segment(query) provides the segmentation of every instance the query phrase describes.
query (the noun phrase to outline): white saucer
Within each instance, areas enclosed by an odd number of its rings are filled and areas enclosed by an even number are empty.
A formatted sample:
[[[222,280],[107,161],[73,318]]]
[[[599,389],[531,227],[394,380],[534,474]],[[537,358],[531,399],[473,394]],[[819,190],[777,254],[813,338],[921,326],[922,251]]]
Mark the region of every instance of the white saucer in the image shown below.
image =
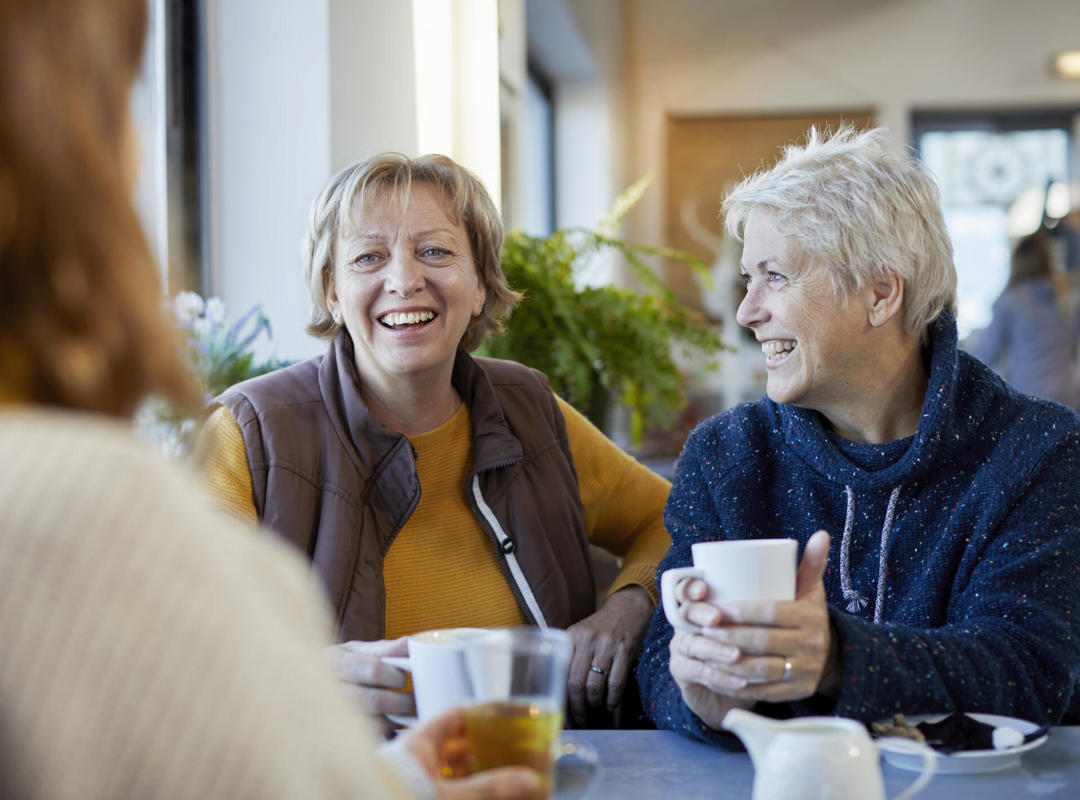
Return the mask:
[[[402,727],[414,727],[418,722],[418,718],[413,715],[402,715],[388,714],[387,717],[390,721]]]
[[[1002,770],[1018,764],[1022,754],[1043,745],[1048,737],[1044,735],[1034,740],[1014,747],[1001,750],[976,750],[962,751],[947,755],[937,751],[937,774],[970,774]],[[891,743],[890,737],[876,739],[885,761],[895,767],[920,773],[923,768],[922,757]],[[968,712],[968,716],[978,721],[998,727],[1003,726],[1011,727],[1025,735],[1037,730],[1040,726],[1032,722],[1006,716]],[[936,723],[945,718],[948,714],[937,714],[906,717],[907,722],[913,726],[921,722]]]

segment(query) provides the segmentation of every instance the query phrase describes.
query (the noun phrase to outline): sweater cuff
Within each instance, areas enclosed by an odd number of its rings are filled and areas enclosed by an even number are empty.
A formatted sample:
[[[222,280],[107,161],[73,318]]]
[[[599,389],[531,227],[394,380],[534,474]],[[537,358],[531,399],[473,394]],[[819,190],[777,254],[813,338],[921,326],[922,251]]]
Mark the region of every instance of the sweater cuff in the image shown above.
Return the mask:
[[[708,726],[684,704],[683,708],[684,718],[684,731],[691,737],[708,744],[714,745],[725,751],[740,751],[745,749],[740,739],[732,732],[725,730],[716,730]]]
[[[645,564],[631,564],[625,566],[614,579],[607,593],[608,598],[617,591],[631,585],[640,585],[647,591],[654,606],[659,603],[659,594],[656,587],[655,577],[657,566]]]
[[[871,658],[876,646],[873,635],[867,635],[865,628],[873,625],[840,610],[829,604],[828,611],[841,648],[842,674],[840,693],[836,700],[832,713],[841,716],[868,720],[884,715],[874,712],[869,715],[864,698],[879,695],[876,678]],[[879,693],[882,698],[892,696],[889,692],[883,691]],[[887,681],[889,676],[882,676]]]
[[[727,751],[738,751],[743,749],[741,742],[735,734],[725,730],[716,730],[707,725],[687,706],[675,681],[668,675],[662,690],[664,694],[660,706],[666,710],[659,717],[650,715],[658,728],[671,730],[685,737],[713,745]]]
[[[420,763],[399,737],[378,747],[377,754],[383,764],[395,774],[408,790],[410,795],[418,800],[438,800],[438,793],[434,782]]]

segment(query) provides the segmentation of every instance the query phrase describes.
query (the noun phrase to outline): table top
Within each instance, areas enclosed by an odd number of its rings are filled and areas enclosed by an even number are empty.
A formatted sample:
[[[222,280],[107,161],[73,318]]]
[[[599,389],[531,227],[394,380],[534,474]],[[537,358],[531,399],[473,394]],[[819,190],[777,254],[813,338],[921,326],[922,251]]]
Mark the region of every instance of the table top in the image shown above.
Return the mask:
[[[623,800],[701,800],[750,799],[752,793],[753,769],[749,756],[743,752],[727,752],[712,746],[686,739],[668,731],[614,731],[576,730],[564,732],[563,741],[584,741],[597,749],[603,768],[601,784],[590,794],[590,798],[619,798]],[[1000,771],[971,775],[936,775],[917,798],[923,800],[972,797],[981,800],[1012,800],[1016,798],[1075,798],[1080,796],[1080,726],[1052,728],[1046,744],[1022,755],[1020,764]],[[894,797],[915,779],[916,774],[882,763],[887,797]]]

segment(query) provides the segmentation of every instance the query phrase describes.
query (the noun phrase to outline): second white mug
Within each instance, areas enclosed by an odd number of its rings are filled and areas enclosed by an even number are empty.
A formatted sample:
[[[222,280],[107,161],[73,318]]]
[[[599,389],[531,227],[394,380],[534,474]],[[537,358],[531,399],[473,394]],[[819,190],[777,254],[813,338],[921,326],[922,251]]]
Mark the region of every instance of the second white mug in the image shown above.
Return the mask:
[[[452,707],[463,704],[467,697],[465,678],[459,649],[463,642],[491,635],[491,631],[479,628],[450,628],[420,632],[408,637],[409,657],[384,656],[380,659],[389,665],[411,672],[418,719],[422,722],[432,718]]]

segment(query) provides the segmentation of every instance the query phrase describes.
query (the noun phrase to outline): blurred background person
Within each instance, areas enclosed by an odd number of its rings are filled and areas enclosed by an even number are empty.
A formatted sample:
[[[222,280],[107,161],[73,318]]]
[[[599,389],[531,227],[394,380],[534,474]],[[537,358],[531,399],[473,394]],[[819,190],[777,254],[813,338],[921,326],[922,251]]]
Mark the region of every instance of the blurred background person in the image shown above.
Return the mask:
[[[1078,358],[1078,307],[1075,289],[1065,276],[1054,269],[1051,242],[1046,232],[1038,232],[1020,240],[1013,251],[1008,284],[993,305],[991,323],[987,328],[973,333],[964,343],[964,348],[995,370],[1018,390],[1031,395],[1053,399],[1074,408],[1080,408],[1080,362]]]
[[[369,711],[379,714],[409,714],[414,709],[401,672],[379,661],[379,656],[405,653],[403,636],[431,628],[541,625],[567,629],[575,645],[567,687],[571,717],[578,725],[591,724],[589,710],[619,707],[656,600],[654,570],[670,543],[661,518],[669,484],[623,451],[553,391],[544,375],[517,362],[469,356],[519,299],[501,272],[502,220],[485,187],[473,174],[445,156],[407,157],[389,152],[352,164],[332,178],[312,205],[302,259],[313,311],[308,331],[330,342],[326,354],[237,385],[221,395],[202,439],[207,476],[220,501],[243,518],[262,521],[309,556],[337,611],[340,671]],[[598,610],[589,543],[625,559]]]
[[[303,565],[285,548],[221,514],[194,479],[133,437],[129,418],[140,399],[153,392],[188,408],[198,403],[172,333],[165,323],[155,267],[130,198],[134,144],[127,111],[147,27],[146,0],[0,0],[0,517],[0,642],[0,796],[24,798],[270,797],[519,797],[535,790],[539,781],[527,770],[500,771],[457,781],[440,778],[440,750],[461,736],[462,714],[445,716],[377,752],[369,726],[352,708],[320,652],[331,623]]]

